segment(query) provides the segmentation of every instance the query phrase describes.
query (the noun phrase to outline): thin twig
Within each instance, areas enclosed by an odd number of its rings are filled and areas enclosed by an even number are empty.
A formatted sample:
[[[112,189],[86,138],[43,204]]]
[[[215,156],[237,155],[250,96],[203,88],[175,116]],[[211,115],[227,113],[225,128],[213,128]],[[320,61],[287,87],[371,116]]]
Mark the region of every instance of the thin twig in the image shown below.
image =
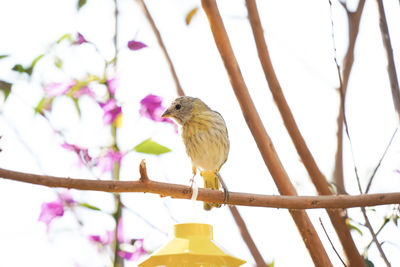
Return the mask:
[[[373,172],[374,173],[372,173],[366,188],[365,193],[366,194],[368,193],[375,175],[381,164],[389,148],[392,143],[397,132],[398,128],[396,128],[388,144],[385,149],[385,150],[378,163]]]
[[[387,22],[385,14],[384,6],[382,0],[377,0],[380,19],[379,22],[382,37],[388,61],[388,67],[387,67],[391,88],[393,100],[397,115],[400,123],[400,99],[399,84],[396,72],[396,68],[394,60],[393,49],[391,43],[389,31]]]
[[[378,240],[376,235],[369,220],[367,216],[366,211],[364,207],[361,207],[362,212],[365,220],[365,225],[369,230],[371,234],[373,241],[375,244],[380,254],[386,265],[386,266],[390,267],[391,265],[386,256],[383,250],[381,245]]]
[[[320,217],[319,219],[320,223],[327,238],[331,245],[331,246],[338,257],[344,266],[347,267],[347,266],[337,251],[330,238],[327,232],[321,219]]]
[[[144,222],[149,226],[155,230],[166,236],[168,236],[168,233],[162,230],[153,224],[152,223],[137,212],[126,205],[122,202],[121,203],[122,207],[126,210],[133,214]]]
[[[258,267],[259,266],[263,267],[267,267],[270,265],[266,264],[266,263],[254,242],[252,237],[249,232],[245,222],[241,215],[236,207],[237,206],[228,205],[229,209],[240,231],[242,239],[246,244],[254,259]],[[221,175],[218,175],[218,178],[221,184],[223,184],[225,189],[227,190],[227,188],[223,179]]]
[[[239,228],[242,238],[248,247],[256,263],[256,266],[265,267],[269,267],[269,266],[264,260],[262,256],[254,242],[252,238],[244,221],[236,207],[236,206],[229,205],[229,210],[230,210],[235,221]]]
[[[176,86],[178,96],[185,96],[184,92],[180,83],[172,61],[168,53],[159,31],[146,5],[144,0],[137,0],[139,3],[146,17],[147,18],[160,46],[165,56],[167,61]]]
[[[344,95],[341,72],[337,59],[335,39],[334,32],[334,28],[332,12],[332,5],[331,0],[329,0],[330,6],[331,17],[332,27],[332,38],[334,50],[334,60],[336,65],[340,83],[340,87],[339,89],[342,101],[342,106],[343,120],[345,127],[346,134],[349,142],[354,168],[355,174],[357,181],[358,187],[361,195],[363,193],[357,168],[353,147],[350,136],[349,131],[348,123],[347,122],[345,108]],[[367,215],[364,207],[360,207],[362,212],[368,229],[373,237],[375,234],[372,228]],[[374,241],[382,257],[388,265],[388,262],[381,246],[377,240],[375,235]],[[390,262],[389,264],[388,266],[390,266]]]
[[[343,90],[343,82],[339,64],[338,65],[337,56],[337,52],[335,38],[334,30],[334,26],[332,10],[332,4],[331,0],[329,0],[330,8],[331,25],[332,33],[332,39],[334,54],[334,60],[336,67],[340,85],[339,88],[340,95],[342,104],[341,105],[343,116],[343,120],[345,127],[345,131],[348,138],[353,164],[358,187],[361,194],[363,191],[361,185],[357,167],[354,154],[353,147],[349,132],[349,129],[346,116],[345,105],[345,94]]]
[[[365,0],[360,0],[357,7],[356,11],[352,12],[348,9],[344,2],[340,2],[344,8],[347,14],[348,20],[348,47],[343,61],[342,78],[342,84],[341,91],[343,95],[340,98],[340,103],[339,114],[337,120],[337,149],[335,157],[335,166],[333,176],[334,181],[337,187],[345,193],[344,179],[343,174],[343,112],[342,105],[344,105],[345,100],[347,92],[348,83],[350,75],[354,61],[354,57],[355,47],[359,31],[360,22],[362,14],[365,4]]]

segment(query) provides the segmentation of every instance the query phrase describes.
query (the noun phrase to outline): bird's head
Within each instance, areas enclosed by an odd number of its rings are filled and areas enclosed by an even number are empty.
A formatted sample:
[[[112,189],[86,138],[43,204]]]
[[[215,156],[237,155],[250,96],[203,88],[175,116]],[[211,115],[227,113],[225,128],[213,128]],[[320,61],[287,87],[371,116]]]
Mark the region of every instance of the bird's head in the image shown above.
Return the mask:
[[[193,114],[193,111],[204,109],[209,109],[200,99],[187,96],[182,96],[184,97],[179,97],[172,102],[171,104],[165,111],[162,115],[162,117],[169,117],[175,119],[178,123],[182,125],[184,124],[189,120],[190,120]]]

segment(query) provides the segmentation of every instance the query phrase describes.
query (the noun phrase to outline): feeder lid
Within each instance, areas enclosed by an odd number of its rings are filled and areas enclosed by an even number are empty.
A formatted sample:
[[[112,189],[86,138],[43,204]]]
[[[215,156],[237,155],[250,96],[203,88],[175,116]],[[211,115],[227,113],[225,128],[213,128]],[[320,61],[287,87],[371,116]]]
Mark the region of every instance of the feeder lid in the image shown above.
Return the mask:
[[[174,238],[144,261],[138,265],[143,267],[150,266],[174,266],[178,267],[195,266],[211,267],[224,266],[240,266],[246,262],[225,252],[213,242],[213,232],[212,226],[208,224],[191,223],[175,224],[174,227]]]

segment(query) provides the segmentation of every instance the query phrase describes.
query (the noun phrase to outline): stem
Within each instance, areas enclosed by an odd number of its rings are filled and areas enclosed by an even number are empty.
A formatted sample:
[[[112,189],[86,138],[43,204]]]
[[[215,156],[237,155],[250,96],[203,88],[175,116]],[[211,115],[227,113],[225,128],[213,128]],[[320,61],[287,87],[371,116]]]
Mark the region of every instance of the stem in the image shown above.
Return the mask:
[[[386,256],[383,250],[381,245],[377,239],[377,237],[374,231],[366,213],[366,211],[364,207],[361,208],[365,220],[365,224],[366,226],[369,230],[371,234],[373,242],[374,242],[380,254],[386,265],[386,266],[390,267],[391,265]]]
[[[118,251],[120,250],[120,246],[118,238],[118,224],[121,219],[122,215],[122,208],[121,197],[119,193],[114,194],[115,204],[115,210],[113,216],[115,222],[114,241],[114,256],[113,267],[124,267],[124,259],[118,256]],[[114,8],[115,27],[113,40],[114,44],[114,57],[113,62],[114,72],[117,73],[118,55],[118,45],[119,23],[119,17],[118,0],[114,0]],[[114,150],[119,151],[117,140],[117,127],[115,119],[111,126],[111,133],[113,140],[112,146]],[[114,162],[112,174],[113,181],[119,181],[120,175],[120,162]],[[110,93],[110,98],[116,97]]]
[[[184,96],[185,94],[180,83],[174,66],[163,41],[160,33],[144,1],[145,0],[138,0],[139,3],[146,17],[147,18],[160,46],[162,51],[164,54],[167,61],[176,86],[178,96]]]

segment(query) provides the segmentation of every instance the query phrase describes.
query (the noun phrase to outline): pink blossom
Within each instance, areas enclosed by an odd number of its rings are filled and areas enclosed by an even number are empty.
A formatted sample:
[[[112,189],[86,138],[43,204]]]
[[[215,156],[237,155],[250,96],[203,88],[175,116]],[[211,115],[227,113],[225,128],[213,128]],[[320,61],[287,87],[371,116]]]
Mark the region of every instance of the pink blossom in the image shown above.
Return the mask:
[[[147,47],[147,45],[141,42],[133,40],[132,40],[128,42],[128,47],[129,49],[134,51],[139,50],[143,48]]]
[[[96,235],[89,235],[89,239],[90,241],[104,245],[106,245],[111,244],[114,240],[114,231],[107,230],[104,236]]]
[[[76,145],[71,144],[64,142],[61,146],[66,149],[74,152],[78,155],[80,162],[81,163],[85,165],[92,161],[92,159],[88,153],[88,149],[87,148],[83,148]]]
[[[48,231],[51,223],[54,219],[58,217],[62,217],[64,214],[64,205],[71,205],[76,203],[75,201],[70,194],[69,190],[65,190],[65,191],[61,193],[55,201],[47,202],[42,203],[41,210],[38,220],[45,223]]]
[[[121,251],[123,250],[118,251],[118,255],[123,258],[127,260],[133,261],[137,261],[140,257],[147,254],[148,252],[144,249],[143,244],[143,239],[136,239],[134,243],[132,251]]]
[[[43,88],[44,91],[48,96],[53,97],[66,94],[66,93],[70,91],[70,89],[76,85],[76,81],[74,80],[69,81],[71,82],[66,83],[54,82],[49,84]]]
[[[109,148],[107,152],[103,155],[98,158],[97,166],[100,168],[102,173],[111,172],[115,163],[120,163],[123,157],[126,153],[119,151],[117,151],[111,148]]]
[[[121,107],[117,105],[116,101],[114,98],[110,98],[106,103],[99,103],[100,107],[102,108],[104,113],[103,116],[103,123],[106,125],[110,124],[116,119],[118,115],[120,115],[122,111]]]
[[[140,101],[141,107],[139,111],[140,115],[142,116],[150,119],[157,122],[166,122],[174,124],[173,121],[168,118],[162,118],[161,116],[164,111],[165,111],[165,107],[162,106],[162,98],[159,96],[151,94],[149,94],[144,98]]]
[[[149,94],[144,98],[140,101],[141,107],[139,111],[140,115],[144,117],[148,118],[156,122],[163,122],[172,124],[175,128],[176,132],[177,130],[177,125],[170,119],[161,117],[162,113],[164,112],[166,108],[162,106],[162,98],[159,96],[151,94]]]
[[[87,41],[84,36],[80,33],[78,31],[77,36],[77,37],[76,41],[72,44],[79,45],[80,45],[87,42]]]
[[[78,98],[84,95],[87,95],[92,98],[95,98],[95,93],[91,90],[89,86],[86,85],[86,86],[81,87],[81,88],[73,93],[73,97],[76,98]]]
[[[109,90],[110,94],[114,95],[116,91],[118,84],[118,79],[114,77],[114,78],[109,79],[106,81],[108,90]]]
[[[64,213],[64,208],[63,203],[61,199],[57,199],[56,201],[48,202],[44,202],[41,207],[41,212],[39,217],[38,220],[45,223],[47,228],[47,231],[49,231],[50,224],[53,220],[54,219],[58,217],[62,217]]]

